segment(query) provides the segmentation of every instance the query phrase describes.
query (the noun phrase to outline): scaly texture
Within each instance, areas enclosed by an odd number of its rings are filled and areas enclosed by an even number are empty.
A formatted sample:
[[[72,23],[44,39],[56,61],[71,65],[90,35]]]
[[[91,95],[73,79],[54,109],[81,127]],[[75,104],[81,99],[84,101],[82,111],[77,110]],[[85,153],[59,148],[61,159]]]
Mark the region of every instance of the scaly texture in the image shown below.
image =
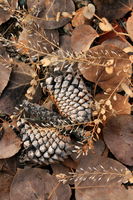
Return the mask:
[[[77,123],[82,123],[90,121],[91,119],[92,101],[93,103],[92,97],[90,93],[87,89],[82,79],[77,71],[75,73],[74,70],[70,67],[69,66],[65,73],[63,70],[55,70],[53,74],[49,73],[48,77],[47,77],[45,82],[46,86],[47,89],[54,101],[61,115],[69,118],[72,122]]]
[[[21,136],[21,139],[23,143],[23,147],[20,153],[21,153],[19,160],[20,162],[24,162],[28,161],[33,162],[39,164],[48,164],[63,161],[71,154],[74,149],[74,145],[70,137],[70,136],[65,135],[61,134],[59,130],[56,128],[47,128],[39,126],[35,124],[33,125],[24,119],[22,118],[18,120],[13,130],[17,130],[17,133],[20,138]]]
[[[27,117],[29,121],[38,123],[39,124],[43,123],[41,124],[48,126],[62,126],[70,124],[71,126],[71,121],[68,119],[63,117],[57,113],[53,111],[51,111],[42,106],[38,105],[39,104],[34,104],[26,100],[24,100],[22,106],[24,110],[24,116],[26,119]]]

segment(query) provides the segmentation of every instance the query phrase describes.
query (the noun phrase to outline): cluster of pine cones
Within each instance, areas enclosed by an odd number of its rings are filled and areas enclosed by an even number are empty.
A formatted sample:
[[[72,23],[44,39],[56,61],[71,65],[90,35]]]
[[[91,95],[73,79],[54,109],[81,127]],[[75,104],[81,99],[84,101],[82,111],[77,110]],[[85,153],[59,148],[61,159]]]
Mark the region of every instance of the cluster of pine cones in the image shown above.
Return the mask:
[[[42,84],[43,90],[48,92],[53,101],[57,108],[58,112],[51,111],[37,104],[30,103],[29,101],[25,100],[22,105],[23,109],[23,116],[17,118],[16,126],[11,126],[16,133],[21,139],[23,144],[20,152],[19,161],[22,162],[33,162],[39,164],[48,164],[62,161],[72,154],[75,150],[75,145],[77,145],[77,141],[81,141],[84,140],[83,125],[91,120],[91,118],[93,99],[91,94],[88,90],[83,80],[78,71],[74,71],[71,66],[64,70],[58,70],[54,69],[53,72],[48,74],[45,80]]]

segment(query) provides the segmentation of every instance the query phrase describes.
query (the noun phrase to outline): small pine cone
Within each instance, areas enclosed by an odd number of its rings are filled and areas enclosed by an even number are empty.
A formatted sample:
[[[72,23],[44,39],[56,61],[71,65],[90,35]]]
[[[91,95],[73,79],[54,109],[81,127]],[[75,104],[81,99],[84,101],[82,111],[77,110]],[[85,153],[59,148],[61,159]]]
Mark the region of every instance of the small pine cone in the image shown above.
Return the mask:
[[[50,75],[46,80],[46,87],[52,97],[62,116],[68,117],[71,121],[77,123],[77,122],[81,123],[90,121],[91,119],[91,113],[92,107],[91,105],[93,101],[92,100],[92,96],[88,90],[87,89],[82,79],[78,73],[79,72],[74,73],[72,69],[68,68],[68,69],[65,73],[61,72],[59,72],[54,75]]]
[[[65,135],[61,135],[57,128],[46,128],[31,124],[23,118],[19,120],[17,122],[17,129],[19,132],[19,134],[17,133],[21,138],[23,143],[23,149],[19,158],[20,162],[24,162],[28,161],[33,162],[39,164],[48,164],[63,161],[72,153],[74,148],[74,144],[72,142],[70,137]]]
[[[46,124],[47,127],[49,125],[54,126],[61,126],[71,124],[71,121],[68,119],[62,117],[62,116],[55,112],[49,110],[37,104],[30,103],[29,101],[25,100],[24,100],[22,105],[24,109],[24,114],[26,118],[28,118],[29,121],[38,123],[39,124],[43,123],[44,126]]]

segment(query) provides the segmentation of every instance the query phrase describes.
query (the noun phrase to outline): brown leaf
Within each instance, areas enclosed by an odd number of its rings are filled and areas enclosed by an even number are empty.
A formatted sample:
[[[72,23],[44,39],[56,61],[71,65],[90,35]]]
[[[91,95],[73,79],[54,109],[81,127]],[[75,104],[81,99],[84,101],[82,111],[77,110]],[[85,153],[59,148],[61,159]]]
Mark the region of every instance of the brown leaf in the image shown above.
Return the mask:
[[[92,200],[92,199],[96,200],[119,199],[117,200],[124,199],[132,199],[133,191],[131,190],[127,190],[123,187],[121,185],[124,180],[128,181],[129,176],[132,177],[132,175],[130,171],[123,165],[117,161],[113,160],[114,159],[107,158],[100,156],[89,154],[88,156],[84,156],[81,160],[76,172],[77,173],[75,182],[76,196],[76,200]],[[128,176],[127,175],[128,172]]]
[[[84,8],[86,7],[81,7],[83,8],[79,8],[78,11],[77,9],[75,15],[72,20],[72,25],[75,27],[77,27],[88,22],[88,19],[85,18],[84,13]]]
[[[115,19],[119,19],[123,17],[126,13],[132,10],[133,2],[133,0],[105,0],[95,0],[93,1],[96,6],[98,14],[98,16],[107,18],[110,22],[111,21]]]
[[[102,89],[110,91],[116,89],[120,83],[122,81],[128,84],[130,83],[126,80],[131,76],[131,62],[128,55],[120,49],[114,46],[108,45],[100,45],[90,49],[87,53],[86,57],[88,60],[88,64],[84,63],[79,63],[79,69],[85,78],[90,81],[94,82],[99,85]],[[113,72],[112,74],[108,74],[105,69],[105,67],[113,67]],[[117,89],[121,90],[121,86]]]
[[[130,47],[130,42],[129,44],[127,40],[123,40],[119,37],[117,36],[109,39],[107,39],[101,44],[104,45],[112,45],[117,47],[123,50],[126,48]]]
[[[15,106],[16,106],[21,103],[21,102],[25,96],[24,95],[32,78],[32,70],[29,65],[28,65],[24,63],[17,63],[19,64],[13,67],[12,73],[10,77],[10,81],[9,81],[8,85],[2,94],[0,98],[0,111],[3,113],[12,114],[13,111],[15,111]]]
[[[4,172],[2,173],[1,171],[0,176],[0,200],[10,200],[9,195],[10,190],[10,186],[12,182],[13,178],[13,176],[5,173]]]
[[[113,95],[112,95],[110,99],[111,103],[112,109],[109,109],[109,108],[107,105],[106,108],[105,112],[106,118],[110,118],[108,117],[124,114],[130,114],[131,112],[131,106],[129,102],[128,103],[128,98],[125,96],[120,95],[116,93]],[[105,102],[109,97],[111,95],[107,94],[104,94],[105,93],[101,94],[97,94],[95,98],[98,102],[103,99]]]
[[[0,25],[8,20],[11,16],[13,12],[11,11],[10,6],[7,0],[1,0],[0,3]]]
[[[66,185],[59,183],[55,177],[47,173],[45,170],[37,168],[28,168],[30,169],[19,170],[15,176],[12,183],[10,191],[10,199],[13,200],[19,200],[17,199],[28,200],[30,199],[35,200],[37,199],[42,200],[48,200],[46,199],[55,200],[60,199],[65,200],[69,200],[71,195],[70,187],[66,184]]]
[[[72,52],[71,43],[71,37],[68,35],[63,35],[61,36],[60,37],[60,46],[62,50],[63,48],[63,51],[68,52],[66,51],[71,52]]]
[[[0,81],[1,79],[0,88],[0,96],[1,94],[7,85],[8,83],[11,72],[12,71],[11,66],[12,61],[11,60],[8,56],[7,51],[6,53],[6,49],[0,42]]]
[[[84,9],[83,13],[86,18],[89,19],[90,19],[94,16],[95,12],[95,6],[94,5],[90,3],[90,4],[87,5],[89,6],[85,6]]]
[[[87,51],[90,47],[92,43],[98,35],[96,31],[89,25],[88,25],[82,24],[84,25],[81,25],[74,29],[73,33],[72,31],[71,44],[72,48],[74,52],[78,53]]]
[[[131,14],[131,17],[129,17],[126,23],[127,31],[132,41],[133,39],[133,11]]]
[[[56,46],[59,41],[59,35],[57,30],[44,30],[42,23],[37,25],[33,24],[29,26],[25,27],[20,35],[19,39],[15,44],[15,45],[20,52],[24,54],[29,54],[30,56],[39,55],[39,56],[44,55],[49,52],[49,53],[53,51],[53,50]]]
[[[20,149],[21,147],[21,143],[20,139],[19,139],[11,128],[9,128],[9,124],[6,122],[3,123],[4,133],[2,139],[0,141],[0,159],[3,159],[11,157],[17,153]]]
[[[28,7],[31,15],[35,16],[38,18],[33,18],[36,23],[38,24],[42,23],[44,28],[47,29],[56,29],[63,26],[68,23],[71,19],[67,17],[68,18],[61,16],[61,14],[63,12],[67,12],[71,14],[71,13],[75,11],[75,7],[73,1],[71,0],[69,0],[69,2],[65,0],[60,0],[56,1],[50,0],[41,0],[37,2],[33,0],[29,0],[28,2],[27,0]],[[58,13],[60,16],[61,17],[58,17]]]
[[[120,116],[112,117],[107,121],[107,122],[103,130],[103,134],[104,138],[106,144],[110,150],[118,160],[124,163],[124,164],[132,166],[133,164],[133,158],[132,154],[133,150],[133,133],[132,135],[133,129],[133,116],[129,115],[118,115]]]
[[[3,171],[8,174],[15,175],[16,173],[17,165],[17,161],[15,157],[15,156],[12,157],[0,160],[1,162],[2,160],[3,164],[4,165],[0,166],[0,170]]]
[[[101,18],[102,22],[99,22],[99,28],[103,31],[108,31],[106,32],[111,31],[113,30],[112,24],[111,26],[111,22],[110,24],[106,18],[102,18],[102,20]]]

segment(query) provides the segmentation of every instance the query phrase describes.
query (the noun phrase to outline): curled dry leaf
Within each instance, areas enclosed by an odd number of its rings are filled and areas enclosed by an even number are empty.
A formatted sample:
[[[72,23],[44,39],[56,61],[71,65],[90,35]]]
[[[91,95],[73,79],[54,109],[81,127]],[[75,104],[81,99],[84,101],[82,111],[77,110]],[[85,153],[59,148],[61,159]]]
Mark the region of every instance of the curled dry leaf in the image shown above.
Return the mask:
[[[3,159],[11,157],[17,153],[20,149],[21,147],[21,143],[20,139],[19,139],[11,128],[9,128],[9,124],[6,122],[4,122],[3,125],[4,133],[2,139],[0,141],[0,159]]]
[[[106,105],[105,112],[106,113],[104,113],[107,119],[112,116],[114,116],[124,114],[130,114],[131,112],[131,106],[129,102],[128,103],[128,98],[125,96],[120,95],[116,93],[115,94],[111,96],[110,100],[110,104],[112,107],[112,109],[109,108],[109,104],[107,107]],[[95,98],[97,102],[100,102],[102,99],[105,103],[110,96],[109,94],[97,94]]]
[[[15,176],[12,183],[10,190],[10,199],[12,200],[16,200],[20,199],[27,200],[31,199],[34,200],[38,199],[42,200],[48,200],[46,199],[55,200],[60,199],[65,200],[69,200],[71,195],[71,193],[69,185],[64,185],[61,183],[59,183],[55,177],[47,173],[45,170],[37,168],[28,168],[30,169],[19,170]]]
[[[131,17],[129,17],[126,23],[127,31],[132,41],[133,39],[133,11],[131,14]]]
[[[22,33],[20,35],[19,39],[15,44],[16,47],[19,51],[20,52],[24,54],[28,54],[31,56],[40,55],[38,56],[44,55],[53,51],[57,45],[59,41],[59,34],[57,30],[44,30],[42,24],[37,24],[39,25],[33,24],[32,25],[27,27],[23,29]]]
[[[12,73],[10,77],[10,81],[9,81],[8,85],[2,94],[0,98],[0,112],[10,114],[12,114],[12,112],[16,111],[15,108],[15,106],[19,105],[23,99],[26,91],[32,78],[32,70],[29,65],[28,65],[24,63],[18,63],[18,65],[14,65],[12,71]]]
[[[98,35],[96,31],[89,25],[84,25],[86,24],[82,25],[81,25],[74,29],[73,33],[72,31],[71,44],[72,48],[74,52],[78,53],[82,52],[86,52],[90,47],[92,43]]]
[[[67,18],[62,16],[61,15],[62,12],[67,12],[71,14],[71,13],[75,11],[75,7],[73,1],[71,0],[69,0],[69,2],[65,0],[60,0],[56,1],[50,0],[41,0],[37,2],[37,1],[32,0],[28,0],[27,3],[29,11],[31,15],[36,16],[36,18],[34,18],[34,21],[38,24],[39,24],[41,20],[41,24],[42,23],[44,28],[47,29],[56,29],[61,27],[68,23],[71,20],[68,16]]]
[[[108,147],[113,154],[118,160],[127,165],[133,166],[133,133],[132,135],[133,129],[133,116],[129,115],[118,115],[120,116],[112,117],[107,121],[107,122],[103,130],[103,134],[105,142]]]
[[[112,24],[111,26],[111,22],[110,24],[106,18],[104,18],[100,19],[103,21],[99,23],[99,28],[103,31],[112,31],[113,29]]]
[[[100,45],[89,49],[89,50],[86,55],[87,60],[88,58],[88,63],[79,63],[79,69],[85,78],[90,81],[94,82],[99,85],[102,89],[110,91],[116,89],[120,83],[121,81],[127,84],[129,84],[129,81],[126,79],[130,78],[131,74],[131,62],[129,59],[129,55],[124,52],[120,49],[114,46],[108,45]],[[106,72],[105,68],[107,67],[113,67],[113,73],[110,74]],[[121,86],[117,89],[121,90]]]
[[[98,16],[107,18],[110,22],[111,21],[115,19],[119,19],[123,17],[126,13],[132,10],[133,4],[133,0],[93,0],[93,1],[96,6],[98,14]]]
[[[127,190],[123,187],[120,185],[124,182],[128,182],[129,178],[133,177],[132,176],[131,172],[123,165],[117,161],[116,161],[112,159],[101,156],[95,155],[90,155],[90,154],[87,156],[82,158],[78,167],[76,171],[75,182],[76,196],[76,200],[93,200],[91,199],[96,200],[118,199],[127,199],[132,200],[133,190]],[[115,197],[120,196],[117,198]]]
[[[85,6],[83,12],[84,17],[88,18],[86,19],[91,19],[95,13],[95,6],[92,4],[88,4],[88,6]]]
[[[86,17],[84,15],[84,11],[85,7],[81,7],[83,8],[79,8],[75,13],[75,15],[72,20],[72,25],[73,27],[77,27],[83,24],[86,24],[88,22],[88,18],[87,20]]]

